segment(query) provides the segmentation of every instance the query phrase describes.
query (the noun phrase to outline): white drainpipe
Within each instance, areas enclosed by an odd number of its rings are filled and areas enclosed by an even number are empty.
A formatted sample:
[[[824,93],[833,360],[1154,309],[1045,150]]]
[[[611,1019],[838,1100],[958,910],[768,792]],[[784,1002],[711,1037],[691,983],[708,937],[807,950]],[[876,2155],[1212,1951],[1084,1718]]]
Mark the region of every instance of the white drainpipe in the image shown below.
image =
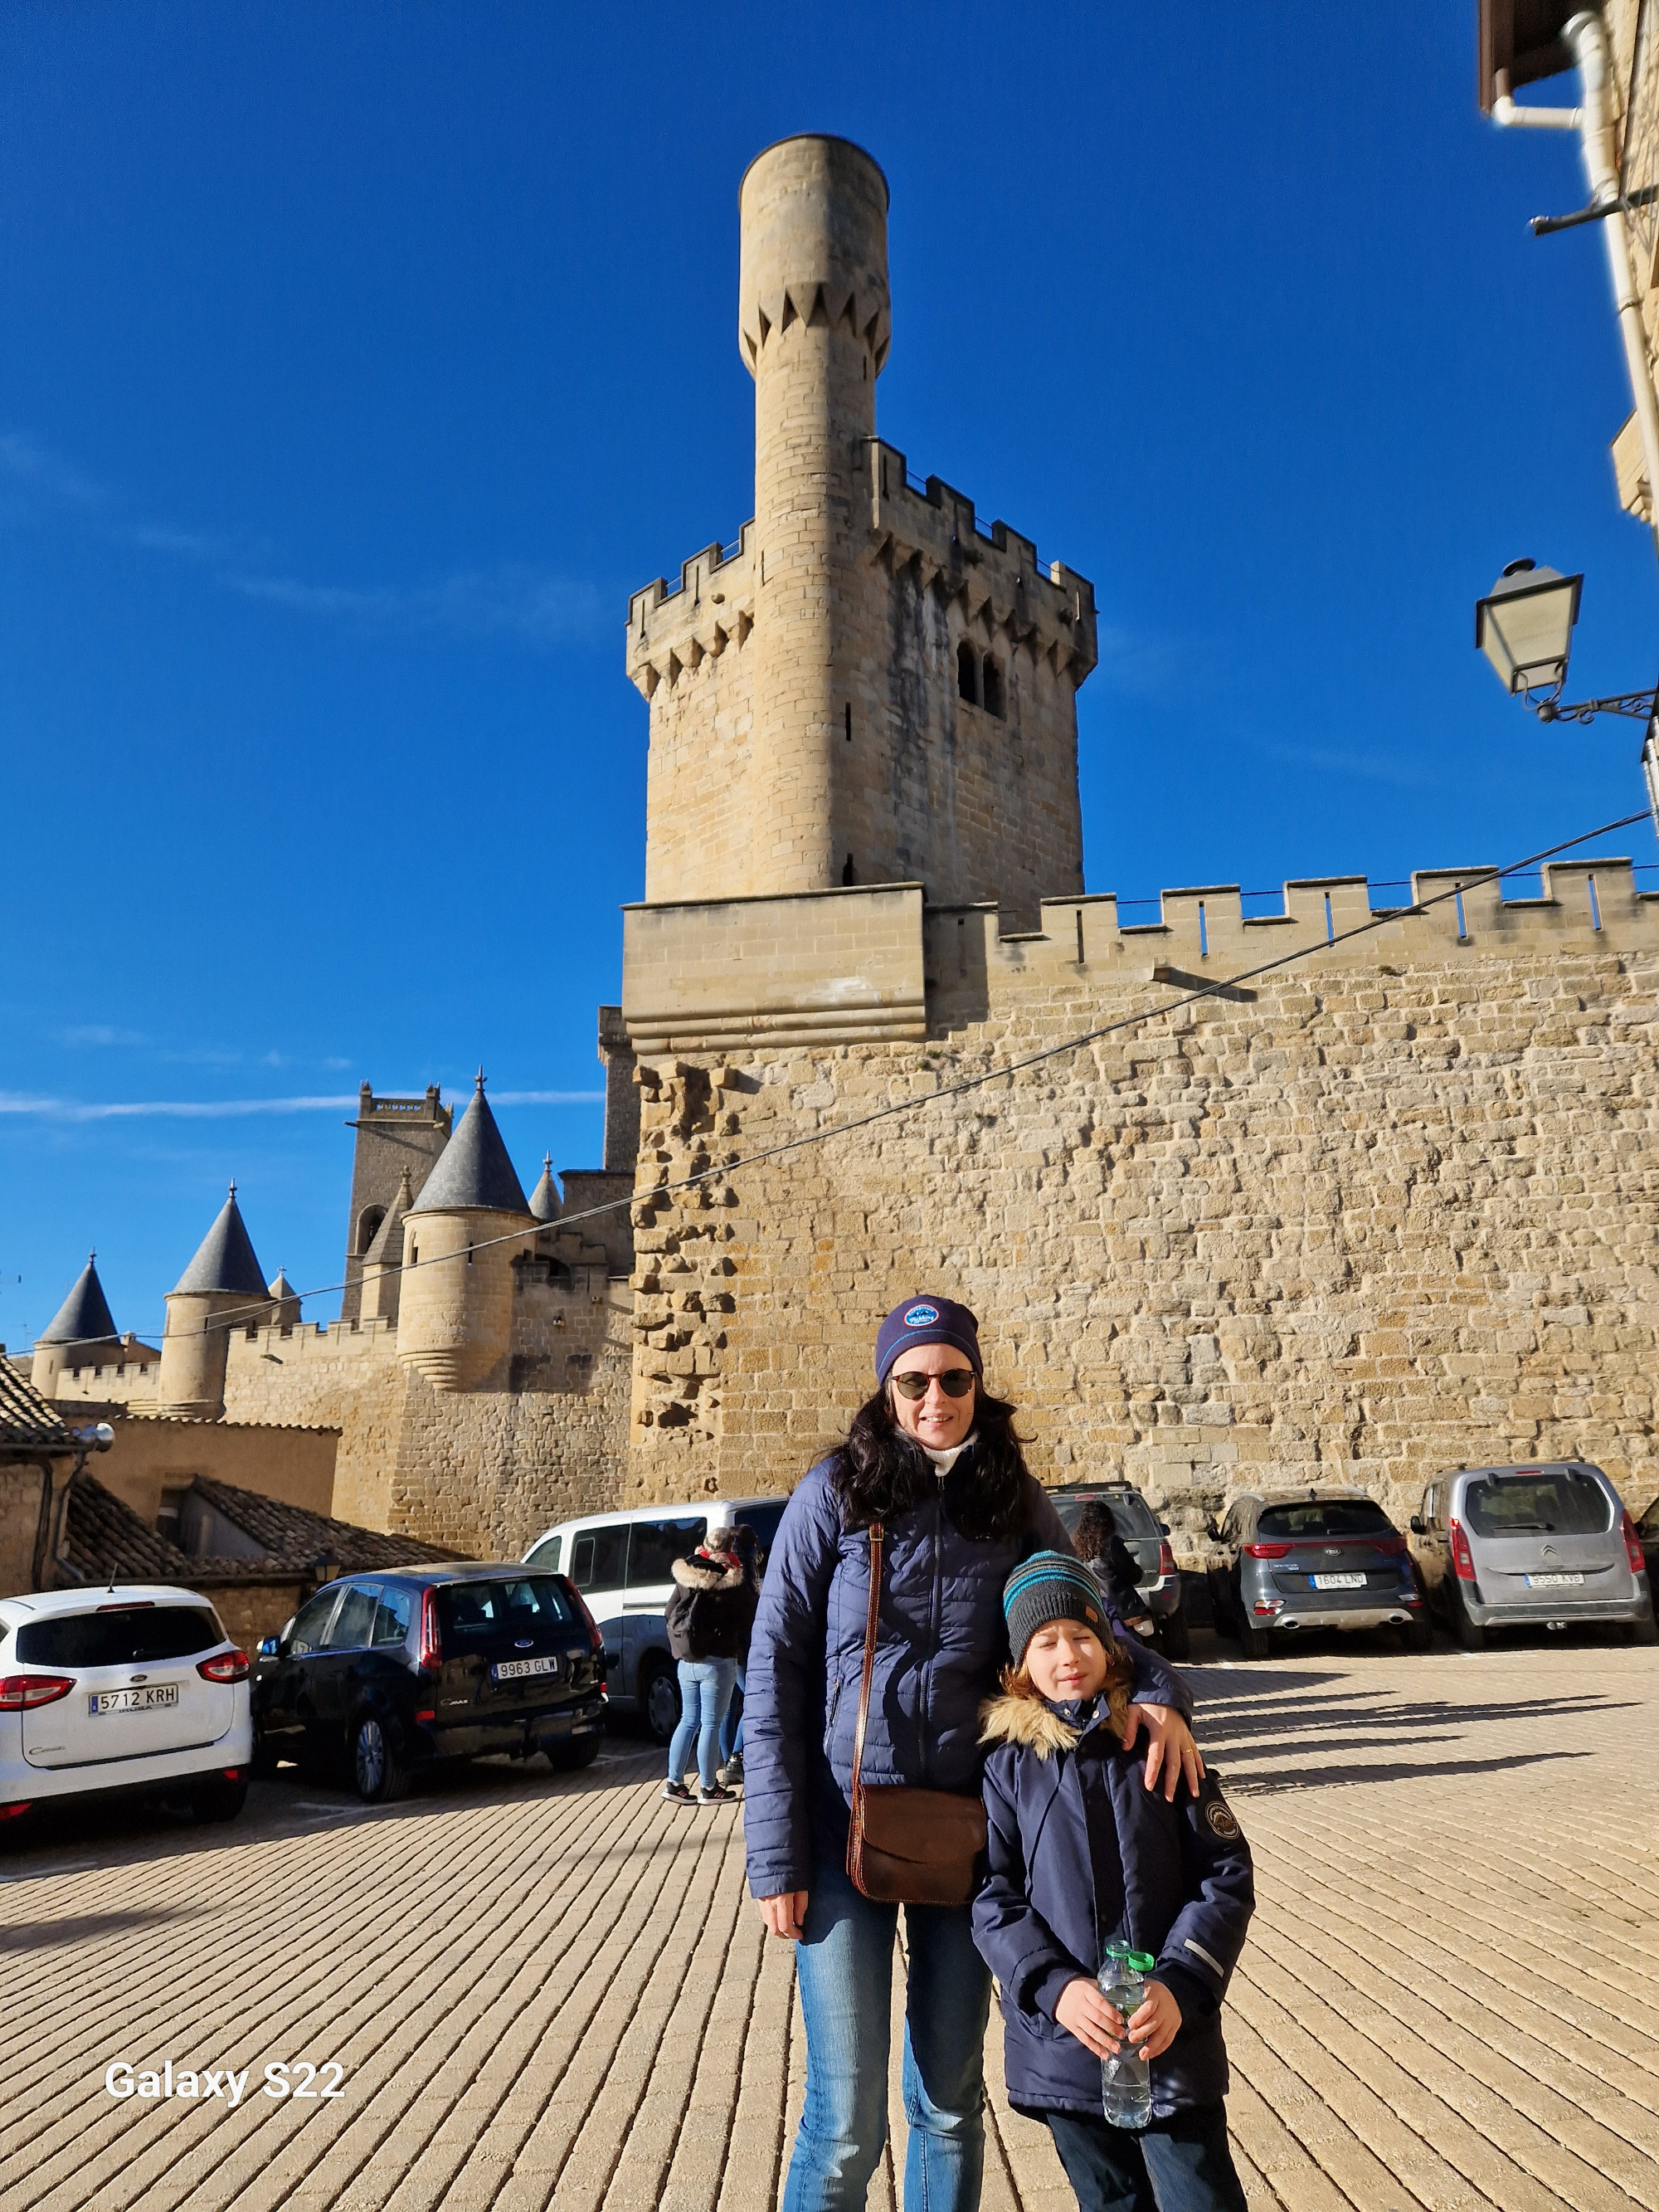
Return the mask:
[[[1589,9],[1574,15],[1560,34],[1574,55],[1580,76],[1583,105],[1575,109],[1520,107],[1504,89],[1493,103],[1492,119],[1502,126],[1578,130],[1592,205],[1616,204],[1621,189],[1614,155],[1609,94],[1610,66],[1605,27],[1599,10]],[[1659,534],[1659,413],[1637,290],[1633,281],[1625,214],[1615,205],[1602,222],[1634,407],[1641,434],[1652,526]]]

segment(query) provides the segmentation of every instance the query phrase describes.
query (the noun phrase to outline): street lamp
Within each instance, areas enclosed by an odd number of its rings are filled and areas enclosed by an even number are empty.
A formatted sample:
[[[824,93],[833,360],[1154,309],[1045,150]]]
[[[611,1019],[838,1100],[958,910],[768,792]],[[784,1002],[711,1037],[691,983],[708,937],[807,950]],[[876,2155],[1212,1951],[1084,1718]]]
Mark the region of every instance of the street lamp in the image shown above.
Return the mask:
[[[1568,576],[1523,557],[1508,564],[1489,593],[1475,604],[1475,641],[1511,696],[1517,696],[1547,722],[1565,720],[1585,725],[1602,713],[1644,720],[1648,724],[1640,759],[1657,835],[1659,824],[1659,685],[1632,693],[1561,704],[1581,595],[1582,574]]]

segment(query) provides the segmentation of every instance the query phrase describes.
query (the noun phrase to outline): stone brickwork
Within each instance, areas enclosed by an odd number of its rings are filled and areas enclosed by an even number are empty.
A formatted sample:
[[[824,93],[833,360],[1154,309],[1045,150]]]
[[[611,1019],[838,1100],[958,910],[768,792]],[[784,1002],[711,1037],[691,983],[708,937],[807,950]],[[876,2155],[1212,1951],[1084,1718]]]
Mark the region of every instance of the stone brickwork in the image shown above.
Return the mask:
[[[1503,903],[1489,884],[1342,946],[1323,941],[1369,911],[1363,882],[1289,886],[1285,915],[1245,921],[1230,889],[1167,894],[1160,925],[1120,930],[1109,900],[1050,902],[1041,936],[1002,938],[988,911],[929,913],[927,1042],[694,1055],[641,1066],[645,1127],[637,1199],[632,1497],[786,1487],[837,1437],[868,1388],[874,1326],[896,1298],[925,1289],[962,1297],[981,1316],[991,1383],[1018,1403],[1036,1468],[1048,1480],[1125,1474],[1176,1514],[1191,1554],[1206,1510],[1241,1484],[1358,1482],[1406,1515],[1429,1475],[1456,1464],[1586,1455],[1638,1500],[1656,1487],[1655,1385],[1659,1371],[1659,900],[1636,896],[1627,863],[1552,868],[1544,900]],[[1177,996],[1183,978],[1221,976],[1302,945],[1287,970],[930,1108],[950,1083]],[[907,1114],[673,1198],[663,1184],[900,1100]],[[1460,879],[1419,876],[1419,899]]]

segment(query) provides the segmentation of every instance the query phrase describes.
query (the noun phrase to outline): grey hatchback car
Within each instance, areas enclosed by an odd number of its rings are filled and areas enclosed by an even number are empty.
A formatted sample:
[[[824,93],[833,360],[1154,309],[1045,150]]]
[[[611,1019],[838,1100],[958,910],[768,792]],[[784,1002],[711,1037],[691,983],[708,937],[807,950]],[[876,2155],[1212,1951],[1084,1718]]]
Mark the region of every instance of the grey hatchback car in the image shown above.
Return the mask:
[[[1432,1636],[1404,1534],[1396,1530],[1382,1507],[1362,1490],[1307,1491],[1263,1495],[1246,1493],[1234,1498],[1219,1528],[1212,1530],[1223,1555],[1208,1571],[1213,1609],[1219,1624],[1237,1635],[1246,1658],[1267,1657],[1275,1640],[1307,1630],[1396,1628],[1409,1650],[1426,1650]]]
[[[1462,1469],[1439,1476],[1425,1490],[1420,1512],[1410,1521],[1419,1566],[1430,1598],[1467,1649],[1481,1649],[1488,1629],[1504,1626],[1563,1626],[1576,1621],[1623,1623],[1638,1644],[1658,1641],[1651,1590],[1641,1541],[1613,1483],[1601,1468],[1585,1462]]]

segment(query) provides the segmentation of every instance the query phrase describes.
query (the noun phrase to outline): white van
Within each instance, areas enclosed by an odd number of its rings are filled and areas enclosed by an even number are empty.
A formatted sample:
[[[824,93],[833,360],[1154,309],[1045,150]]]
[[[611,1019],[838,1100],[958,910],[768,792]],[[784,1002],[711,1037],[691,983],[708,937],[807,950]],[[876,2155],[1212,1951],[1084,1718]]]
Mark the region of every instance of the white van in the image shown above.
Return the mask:
[[[567,1575],[580,1593],[605,1638],[607,1692],[615,1709],[640,1713],[654,1739],[665,1746],[679,1720],[680,1705],[676,1667],[669,1646],[664,1615],[673,1589],[672,1565],[695,1550],[708,1531],[708,1506],[658,1505],[582,1516],[550,1528],[526,1553],[523,1564]],[[719,1500],[724,1513],[755,1529],[763,1570],[787,1498],[774,1497]]]

